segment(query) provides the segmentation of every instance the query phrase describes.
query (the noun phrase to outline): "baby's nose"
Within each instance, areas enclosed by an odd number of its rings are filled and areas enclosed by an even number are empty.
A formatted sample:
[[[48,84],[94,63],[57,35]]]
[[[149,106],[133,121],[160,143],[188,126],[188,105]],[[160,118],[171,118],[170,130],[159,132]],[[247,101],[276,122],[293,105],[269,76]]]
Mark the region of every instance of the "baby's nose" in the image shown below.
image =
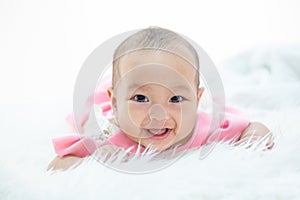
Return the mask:
[[[167,113],[163,106],[159,104],[156,104],[152,106],[151,107],[149,111],[149,115],[151,120],[165,120],[167,116]]]

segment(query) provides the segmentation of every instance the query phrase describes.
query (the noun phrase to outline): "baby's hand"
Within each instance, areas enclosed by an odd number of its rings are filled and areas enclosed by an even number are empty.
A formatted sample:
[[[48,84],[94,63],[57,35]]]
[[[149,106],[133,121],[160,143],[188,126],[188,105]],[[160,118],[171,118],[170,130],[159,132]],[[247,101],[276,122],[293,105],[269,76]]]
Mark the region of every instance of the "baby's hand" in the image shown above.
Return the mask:
[[[61,158],[57,156],[52,160],[48,166],[47,171],[52,170],[66,170],[70,168],[71,167],[75,168],[76,167],[83,161],[83,158],[81,158],[73,156],[66,156]]]
[[[263,150],[270,149],[272,149],[274,145],[274,140],[273,136],[271,132],[266,126],[261,123],[257,122],[251,122],[249,126],[244,130],[239,140],[235,144],[236,146],[241,145],[245,145],[246,148],[248,148],[252,146],[255,143],[259,141],[259,143],[261,143],[267,141],[266,144],[266,149]]]

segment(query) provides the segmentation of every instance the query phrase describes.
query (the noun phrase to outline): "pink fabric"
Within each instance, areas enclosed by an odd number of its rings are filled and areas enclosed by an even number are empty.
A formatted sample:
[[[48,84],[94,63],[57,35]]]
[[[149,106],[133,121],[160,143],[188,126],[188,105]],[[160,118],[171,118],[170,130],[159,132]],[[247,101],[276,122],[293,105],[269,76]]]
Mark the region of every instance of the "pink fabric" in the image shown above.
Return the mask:
[[[83,137],[76,135],[68,135],[70,136],[66,136],[55,138],[52,141],[54,148],[55,151],[59,157],[61,157],[69,155],[80,157],[85,157],[89,155],[97,149],[97,147],[96,143],[92,138],[88,137]]]
[[[198,118],[193,134],[192,138],[184,145],[178,149],[181,150],[200,147],[206,143],[216,141],[216,142],[223,141],[228,141],[233,142],[237,141],[240,137],[243,130],[246,129],[249,124],[249,120],[240,112],[233,108],[225,108],[225,119],[224,123],[220,127],[220,134],[213,135],[213,131],[210,128],[212,117],[210,114],[203,112],[198,112]],[[125,149],[132,148],[130,152],[132,153],[136,153],[138,148],[138,144],[127,137],[125,133],[120,130],[103,143],[97,144],[92,138],[85,136],[80,136],[72,135],[59,138],[55,138],[53,141],[54,148],[56,153],[61,157],[68,155],[71,155],[81,157],[85,157],[92,154],[96,149],[108,144],[117,146]],[[140,148],[140,152],[144,152],[145,148],[141,146]]]
[[[111,74],[107,74],[102,77],[101,82],[98,86],[96,91],[95,94],[91,94],[87,99],[85,104],[85,114],[81,117],[80,122],[78,125],[80,127],[76,127],[76,125],[73,112],[72,114],[67,115],[66,120],[69,124],[74,130],[79,130],[80,132],[84,132],[84,127],[89,118],[89,113],[93,104],[97,105],[102,111],[102,112],[104,116],[109,118],[113,117],[113,115],[111,103],[108,95],[107,94],[107,90],[112,84],[111,79],[112,75]]]

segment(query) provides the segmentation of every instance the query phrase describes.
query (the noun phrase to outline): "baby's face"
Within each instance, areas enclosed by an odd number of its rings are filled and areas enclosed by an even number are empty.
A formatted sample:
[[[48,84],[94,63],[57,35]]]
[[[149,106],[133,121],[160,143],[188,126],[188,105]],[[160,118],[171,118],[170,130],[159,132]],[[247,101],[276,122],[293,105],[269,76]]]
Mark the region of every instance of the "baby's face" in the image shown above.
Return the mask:
[[[146,147],[149,145],[159,150],[164,150],[170,147],[178,144],[182,144],[189,139],[192,134],[195,124],[197,116],[197,108],[203,89],[196,86],[196,69],[189,63],[180,57],[173,54],[161,51],[145,50],[131,53],[124,56],[117,62],[118,67],[117,77],[118,81],[114,84],[114,88],[107,90],[111,98],[117,123],[122,131],[130,138]]]

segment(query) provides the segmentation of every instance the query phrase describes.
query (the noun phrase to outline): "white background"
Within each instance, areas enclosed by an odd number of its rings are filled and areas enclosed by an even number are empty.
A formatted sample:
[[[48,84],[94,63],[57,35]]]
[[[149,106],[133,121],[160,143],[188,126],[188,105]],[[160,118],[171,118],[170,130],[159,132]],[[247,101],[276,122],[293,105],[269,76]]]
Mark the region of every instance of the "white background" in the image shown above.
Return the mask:
[[[159,0],[143,1],[139,0],[125,1],[81,1],[77,0],[63,1],[35,1],[1,0],[0,5],[0,35],[0,104],[9,104],[35,102],[39,101],[63,99],[71,104],[74,84],[81,65],[87,57],[96,47],[109,38],[120,33],[134,29],[145,28],[149,26],[160,26],[185,35],[197,42],[209,55],[217,65],[227,58],[245,49],[259,45],[270,44],[289,44],[300,43],[300,23],[299,0],[273,0],[263,1],[259,0],[245,1],[234,0],[220,1],[213,0],[209,1],[165,1]]]

